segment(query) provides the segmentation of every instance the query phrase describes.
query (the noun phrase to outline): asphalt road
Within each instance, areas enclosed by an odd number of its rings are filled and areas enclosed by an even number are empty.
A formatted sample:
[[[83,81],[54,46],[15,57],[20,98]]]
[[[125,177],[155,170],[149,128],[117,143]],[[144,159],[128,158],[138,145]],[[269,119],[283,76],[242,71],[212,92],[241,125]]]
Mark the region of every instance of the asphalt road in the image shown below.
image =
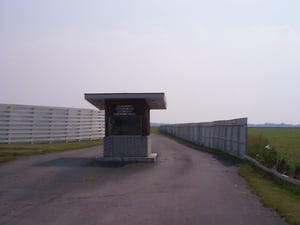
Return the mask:
[[[268,225],[285,224],[275,212],[261,205],[258,198],[249,191],[244,180],[237,173],[237,168],[228,162],[220,160],[209,154],[193,150],[165,137],[157,135],[152,135],[152,141],[153,151],[159,153],[159,161],[153,164],[147,163],[115,164],[100,164],[94,160],[102,151],[102,146],[66,152],[24,158],[8,163],[0,165],[0,224],[15,225],[128,225],[227,225]]]

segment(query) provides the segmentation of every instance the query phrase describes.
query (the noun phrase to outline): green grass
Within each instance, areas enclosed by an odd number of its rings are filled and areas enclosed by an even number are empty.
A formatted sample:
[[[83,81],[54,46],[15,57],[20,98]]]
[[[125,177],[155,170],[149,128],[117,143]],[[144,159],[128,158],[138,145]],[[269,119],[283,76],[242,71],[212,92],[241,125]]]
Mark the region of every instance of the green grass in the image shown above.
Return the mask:
[[[27,156],[43,154],[55,152],[58,152],[71,150],[89,147],[101,144],[102,142],[99,140],[95,140],[93,141],[71,142],[66,143],[62,142],[49,144],[50,143],[28,144],[0,144],[0,163],[7,162],[15,159],[19,156]]]
[[[240,165],[239,170],[239,174],[244,177],[247,181],[250,188],[260,197],[260,201],[266,206],[272,208],[278,212],[286,221],[292,225],[300,225],[300,188],[295,185],[289,184],[283,181],[278,180],[270,175],[263,172],[258,169],[251,166],[250,163],[245,162]]]
[[[252,156],[255,155],[255,151],[262,151],[264,146],[256,146],[260,149],[255,149],[252,144],[253,139],[259,137],[264,138],[267,143],[274,147],[279,153],[279,157],[286,159],[293,169],[294,167],[300,163],[300,128],[248,128],[248,154]]]
[[[160,127],[151,127],[151,133],[160,133]]]

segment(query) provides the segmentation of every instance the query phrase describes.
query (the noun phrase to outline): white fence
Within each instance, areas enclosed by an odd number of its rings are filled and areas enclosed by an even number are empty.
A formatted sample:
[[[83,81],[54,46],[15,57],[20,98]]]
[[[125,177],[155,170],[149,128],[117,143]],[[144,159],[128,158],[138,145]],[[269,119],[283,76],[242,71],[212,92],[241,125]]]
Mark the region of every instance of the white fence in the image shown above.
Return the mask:
[[[103,138],[104,134],[104,112],[95,110],[70,108],[22,105],[0,104],[0,143],[26,143],[47,142],[51,143],[57,141],[66,141],[64,142],[72,141],[91,140]]]
[[[160,127],[161,131],[166,133],[180,138],[206,147],[218,149],[226,152],[237,157],[244,158],[246,154],[247,134],[247,118],[240,118],[231,120],[219,121],[204,123],[195,123],[179,124],[163,125]]]

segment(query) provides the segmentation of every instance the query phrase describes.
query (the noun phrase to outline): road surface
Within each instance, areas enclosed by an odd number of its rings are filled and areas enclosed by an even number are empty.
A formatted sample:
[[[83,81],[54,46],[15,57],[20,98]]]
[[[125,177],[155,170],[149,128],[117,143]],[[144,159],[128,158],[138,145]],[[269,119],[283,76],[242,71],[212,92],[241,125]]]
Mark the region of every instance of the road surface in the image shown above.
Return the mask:
[[[153,134],[152,139],[153,151],[159,154],[157,163],[101,164],[94,160],[102,151],[102,146],[66,152],[22,158],[15,161],[0,165],[0,224],[11,225],[83,225],[201,225],[268,225],[285,224],[275,212],[261,205],[258,198],[249,191],[243,178],[239,177],[236,166],[229,162],[220,160],[209,154],[191,149],[163,136]]]

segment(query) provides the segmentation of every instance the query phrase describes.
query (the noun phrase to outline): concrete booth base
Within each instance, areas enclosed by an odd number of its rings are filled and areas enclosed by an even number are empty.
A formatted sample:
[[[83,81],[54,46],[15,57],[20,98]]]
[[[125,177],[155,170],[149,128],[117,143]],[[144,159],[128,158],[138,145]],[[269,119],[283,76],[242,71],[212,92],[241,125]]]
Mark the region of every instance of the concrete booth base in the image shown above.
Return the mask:
[[[111,156],[97,157],[96,160],[100,162],[153,162],[157,161],[158,155],[157,153],[151,153],[146,157],[127,157]]]
[[[104,137],[104,149],[105,149],[103,157],[96,158],[99,161],[116,161],[137,162],[152,162],[156,161],[157,157],[157,153],[151,153],[151,140],[149,136],[143,136],[127,135],[119,136],[110,136]]]
[[[109,136],[104,138],[104,157],[117,157],[115,156],[124,157],[147,157],[151,152],[151,141],[149,137],[147,136]]]
[[[118,162],[122,161],[129,162],[154,162],[157,158],[157,153],[152,153],[151,150],[150,129],[150,109],[166,109],[165,93],[92,93],[90,94],[85,94],[85,99],[101,110],[105,110],[105,131],[103,156],[97,158],[98,161],[109,162]]]

